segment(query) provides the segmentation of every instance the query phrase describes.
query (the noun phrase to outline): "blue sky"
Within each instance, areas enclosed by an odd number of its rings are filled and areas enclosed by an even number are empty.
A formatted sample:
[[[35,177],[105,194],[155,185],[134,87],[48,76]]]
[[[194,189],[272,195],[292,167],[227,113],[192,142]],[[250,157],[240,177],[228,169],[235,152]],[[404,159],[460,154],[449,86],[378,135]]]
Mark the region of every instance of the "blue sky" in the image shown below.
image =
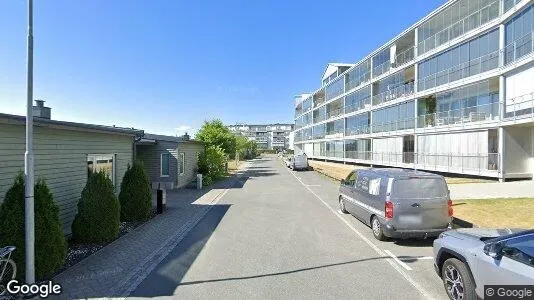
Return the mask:
[[[337,1],[298,1],[276,0],[267,1],[223,0],[219,1],[143,0],[34,0],[35,69],[34,84],[34,98],[44,99],[52,109],[52,119],[140,128],[150,132],[164,134],[183,134],[184,128],[193,134],[207,119],[220,118],[226,123],[244,123],[293,122],[294,95],[315,90],[320,86],[322,72],[328,62],[356,62],[440,5],[444,0]],[[25,114],[26,84],[26,0],[0,0],[0,113]]]

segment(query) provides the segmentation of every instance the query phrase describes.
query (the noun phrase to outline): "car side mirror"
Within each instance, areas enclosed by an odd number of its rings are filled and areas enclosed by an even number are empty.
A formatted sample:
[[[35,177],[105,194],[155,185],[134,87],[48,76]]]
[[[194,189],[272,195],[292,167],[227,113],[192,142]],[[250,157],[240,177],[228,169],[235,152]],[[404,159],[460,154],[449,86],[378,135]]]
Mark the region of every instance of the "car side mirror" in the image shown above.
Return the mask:
[[[503,246],[501,243],[497,242],[498,243],[491,243],[484,246],[484,250],[483,248],[485,254],[495,259],[500,259],[502,255],[502,252]]]

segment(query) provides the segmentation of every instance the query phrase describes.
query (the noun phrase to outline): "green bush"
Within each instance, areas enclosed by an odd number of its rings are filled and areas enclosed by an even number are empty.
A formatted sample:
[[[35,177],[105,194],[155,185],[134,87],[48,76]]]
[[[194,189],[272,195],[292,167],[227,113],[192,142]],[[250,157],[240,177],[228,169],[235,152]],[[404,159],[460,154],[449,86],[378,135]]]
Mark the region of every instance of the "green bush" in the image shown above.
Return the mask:
[[[103,172],[89,173],[87,182],[82,192],[78,205],[78,211],[72,225],[72,230],[73,238],[76,242],[85,243],[103,243],[111,241],[117,238],[120,228],[120,204],[114,192],[114,187],[110,180]]]
[[[59,207],[55,204],[53,197],[44,180],[38,180],[34,188],[35,232],[35,267],[37,279],[47,279],[64,264],[66,258],[67,248],[67,243],[61,225],[59,218]],[[0,207],[0,246],[11,245],[17,247],[12,257],[16,262],[18,271],[17,276],[18,280],[23,280],[25,275],[25,214],[24,179],[21,173],[15,179],[13,186],[7,192],[4,201]]]
[[[144,221],[150,218],[152,214],[152,193],[149,179],[145,169],[142,163],[135,161],[132,167],[129,166],[123,178],[121,185],[119,197],[120,207],[120,219],[123,221]]]
[[[198,169],[199,173],[203,174],[203,185],[209,185],[214,181],[222,177],[226,174],[226,168],[225,170],[227,159],[224,150],[218,146],[208,146],[203,153],[199,154]]]

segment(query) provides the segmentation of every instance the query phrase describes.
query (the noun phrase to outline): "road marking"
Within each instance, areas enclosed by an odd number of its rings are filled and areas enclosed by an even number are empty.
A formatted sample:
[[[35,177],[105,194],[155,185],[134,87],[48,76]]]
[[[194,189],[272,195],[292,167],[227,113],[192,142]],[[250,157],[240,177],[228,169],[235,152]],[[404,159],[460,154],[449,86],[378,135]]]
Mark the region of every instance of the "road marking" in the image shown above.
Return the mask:
[[[385,252],[392,258],[400,265],[407,270],[410,271],[412,270],[412,268],[395,256],[392,252],[388,250],[384,250],[384,252]]]
[[[344,218],[337,214],[335,210],[329,205],[309,187],[308,187],[292,172],[289,169],[288,172],[294,176],[303,186],[319,200],[336,216],[348,227],[353,231],[380,256],[383,257],[389,256],[388,255],[368,239],[361,233],[351,224]],[[410,276],[392,259],[386,259],[387,262],[399,273],[416,289],[420,292],[425,299],[435,299],[431,295]]]
[[[305,185],[308,187],[319,187],[322,185]]]

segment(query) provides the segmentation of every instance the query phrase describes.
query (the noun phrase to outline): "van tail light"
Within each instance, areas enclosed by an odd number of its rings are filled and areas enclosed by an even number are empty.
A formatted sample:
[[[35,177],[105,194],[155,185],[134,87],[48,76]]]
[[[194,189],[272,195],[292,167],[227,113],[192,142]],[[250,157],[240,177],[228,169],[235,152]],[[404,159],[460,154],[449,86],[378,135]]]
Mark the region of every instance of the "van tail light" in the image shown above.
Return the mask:
[[[453,216],[453,205],[452,200],[449,199],[447,203],[448,209],[448,216],[451,217]]]
[[[393,203],[390,201],[386,201],[385,204],[385,218],[388,219],[392,219],[394,214],[393,213]]]

